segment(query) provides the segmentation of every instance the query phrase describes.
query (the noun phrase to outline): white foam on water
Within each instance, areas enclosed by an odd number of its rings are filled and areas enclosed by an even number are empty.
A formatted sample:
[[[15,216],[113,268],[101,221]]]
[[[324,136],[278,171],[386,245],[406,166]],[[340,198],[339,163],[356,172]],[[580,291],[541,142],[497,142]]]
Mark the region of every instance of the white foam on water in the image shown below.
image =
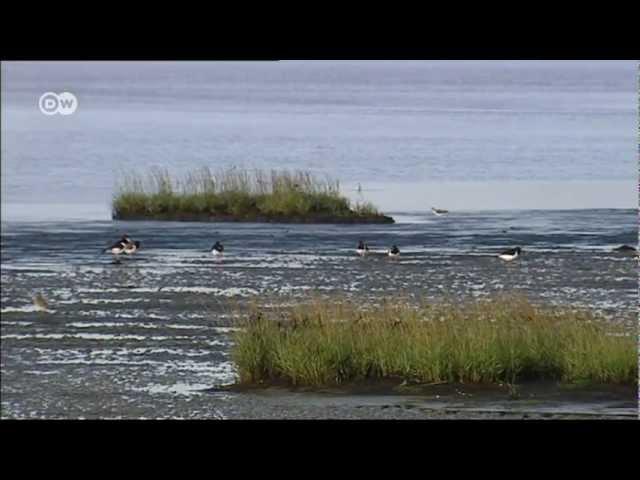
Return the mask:
[[[207,327],[205,326],[193,325],[183,324],[185,325],[179,324],[167,324],[163,327],[175,329],[197,330],[206,329]]]
[[[0,313],[31,313],[35,312],[40,313],[55,313],[57,310],[45,309],[41,307],[37,307],[34,305],[25,305],[27,306],[15,307],[4,307],[0,309]]]
[[[113,316],[110,312],[104,311],[94,310],[91,310],[87,311],[78,311],[77,314],[82,316],[99,317],[97,318],[105,317],[109,317]]]
[[[38,361],[37,364],[76,365],[124,365],[129,366],[156,365],[154,366],[164,365],[164,362],[151,360],[132,361],[128,359],[114,360],[106,360],[98,359],[94,360],[76,359],[70,359],[68,360],[52,360]]]
[[[74,338],[92,340],[132,340],[141,341],[145,340],[152,341],[179,340],[192,338],[185,336],[150,336],[123,334],[119,335],[113,334],[83,333],[75,333],[73,334],[65,333],[63,334],[12,334],[2,335],[0,339],[55,339]]]
[[[79,288],[78,287],[77,292],[82,293],[114,293],[119,292],[125,290],[127,291],[132,289],[118,288],[101,288],[103,289],[97,288]]]
[[[281,292],[303,291],[308,291],[313,289],[313,287],[304,285],[296,286],[289,285],[285,285],[278,288],[276,289]]]
[[[196,373],[209,375],[213,378],[221,380],[232,381],[235,379],[236,373],[236,368],[232,361],[227,361],[218,363],[206,362],[202,362],[191,360],[185,360],[181,361],[176,361],[164,362],[165,367],[173,371],[187,371]]]
[[[145,316],[152,319],[165,320],[169,319],[171,317],[152,313],[145,313]]]
[[[213,294],[219,296],[224,296],[228,297],[235,296],[246,296],[258,294],[257,290],[246,287],[238,287],[222,288],[202,286],[190,286],[186,287],[174,286],[163,286],[156,288],[151,288],[145,287],[121,289],[116,288],[94,289],[78,289],[78,292],[87,293],[117,293],[122,291],[126,291],[138,293],[156,293],[160,292],[189,293]]]
[[[43,277],[59,277],[60,275],[59,273],[47,272],[31,273],[33,272],[27,272],[22,274],[22,276],[27,277],[34,277],[38,278]]]
[[[242,330],[241,328],[233,327],[214,327],[213,330],[220,333],[229,333],[238,331]]]
[[[135,335],[118,335],[100,334],[85,333],[81,334],[14,334],[2,335],[0,338],[5,339],[56,339],[73,338],[97,340],[131,339],[132,340],[143,340],[148,337]]]
[[[240,263],[240,262],[232,264],[231,263],[225,264],[228,267],[240,267],[250,269],[257,269],[262,268],[273,269],[277,268],[284,269],[306,269],[315,268],[312,263],[294,262],[289,262],[281,260],[277,261],[270,261],[251,263]]]
[[[121,361],[125,363],[130,356],[152,355],[161,354],[177,355],[187,357],[199,357],[211,355],[211,350],[207,349],[195,349],[163,348],[137,347],[139,348],[122,348],[90,349],[90,351],[46,349],[34,349],[39,354],[40,358],[53,358],[62,356],[68,358],[85,359],[87,355],[91,357],[92,361],[97,360],[95,357],[121,357]]]
[[[158,328],[158,326],[153,324],[149,324],[133,322],[129,323],[107,322],[71,322],[66,325],[76,328],[97,328],[108,327],[106,328],[115,327],[126,327],[149,328]]]
[[[210,355],[212,351],[203,349],[197,350],[189,350],[166,348],[142,348],[128,349],[124,348],[117,351],[109,350],[99,351],[100,354],[110,354],[127,355],[131,354],[138,355],[167,354],[174,355],[179,355],[189,357],[196,357]]]
[[[184,395],[198,395],[204,393],[203,390],[211,388],[212,384],[199,384],[177,383],[176,384],[170,385],[153,384],[146,387],[134,387],[130,389],[139,392],[146,392],[152,394],[161,394]]]
[[[244,287],[232,287],[224,289],[214,287],[196,286],[190,287],[163,287],[162,291],[181,293],[198,293],[211,294],[228,297],[235,296],[244,296],[255,295],[259,293],[258,291],[252,288]]]
[[[147,329],[156,329],[165,328],[191,330],[202,329],[208,328],[207,326],[191,325],[187,324],[183,325],[179,324],[158,324],[138,322],[71,322],[66,325],[76,328],[101,328],[105,327],[110,328],[131,328],[131,327]]]
[[[172,317],[147,312],[143,310],[137,310],[128,313],[114,312],[102,310],[87,310],[85,311],[81,311],[75,312],[77,315],[104,318],[114,318],[129,319],[146,318],[162,320],[167,320]]]
[[[130,303],[151,302],[148,298],[137,297],[135,298],[113,299],[89,299],[67,300],[61,300],[56,303],[63,304],[75,304],[79,303],[84,304],[91,304],[114,303]]]
[[[25,271],[48,272],[58,272],[54,274],[57,274],[63,272],[67,272],[72,268],[68,265],[64,264],[41,262],[36,263],[31,261],[30,263],[20,264],[2,264],[2,269],[6,271]]]

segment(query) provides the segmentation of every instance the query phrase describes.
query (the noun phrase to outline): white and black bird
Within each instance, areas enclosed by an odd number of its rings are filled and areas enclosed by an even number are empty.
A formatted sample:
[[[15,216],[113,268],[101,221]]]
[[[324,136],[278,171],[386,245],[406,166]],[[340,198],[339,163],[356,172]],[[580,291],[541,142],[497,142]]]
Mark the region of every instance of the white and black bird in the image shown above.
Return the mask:
[[[134,253],[140,248],[141,242],[139,241],[131,241],[125,245],[124,249],[124,253],[128,255],[132,255]]]
[[[399,248],[395,245],[393,245],[388,251],[388,256],[393,258],[398,257],[399,257],[400,253],[400,252]]]
[[[447,210],[442,209],[438,209],[434,207],[431,208],[432,213],[436,215],[437,216],[443,216],[448,215],[449,211]]]
[[[104,249],[103,252],[109,252],[114,255],[119,255],[124,253],[126,247],[130,244],[131,240],[127,235],[123,235],[122,238],[110,246]]]
[[[138,241],[132,241],[130,237],[124,234],[121,239],[105,249],[103,252],[109,252],[115,256],[119,255],[124,254],[130,255],[136,252],[140,247],[141,243]]]
[[[362,240],[360,240],[358,244],[356,249],[356,253],[361,256],[365,256],[368,253],[369,249],[368,245]]]
[[[216,243],[212,246],[211,250],[211,254],[215,256],[222,256],[224,250],[224,246],[218,241],[216,241]]]
[[[520,247],[517,247],[512,249],[506,250],[499,254],[498,257],[502,260],[507,261],[511,261],[516,259],[520,255],[522,251]]]

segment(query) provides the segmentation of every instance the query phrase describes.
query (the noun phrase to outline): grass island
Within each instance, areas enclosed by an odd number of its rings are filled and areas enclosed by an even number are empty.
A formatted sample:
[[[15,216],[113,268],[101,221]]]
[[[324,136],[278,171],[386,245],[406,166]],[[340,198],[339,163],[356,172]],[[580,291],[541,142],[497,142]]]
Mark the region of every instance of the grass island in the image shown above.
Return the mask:
[[[129,173],[119,180],[112,204],[112,218],[116,220],[150,220],[226,222],[329,223],[394,223],[393,218],[382,214],[369,201],[352,205],[349,199],[341,195],[339,182],[330,178],[321,179],[306,171],[246,171],[233,168],[212,172],[207,166],[188,173],[182,178],[173,178],[166,169],[154,168],[144,175]]]
[[[635,385],[638,379],[637,334],[597,317],[593,312],[534,305],[525,298],[502,297],[482,301],[413,305],[394,300],[384,302],[380,305],[362,305],[338,299],[321,299],[286,307],[267,308],[252,306],[246,317],[246,323],[236,334],[233,356],[239,375],[238,386],[283,385],[317,388],[362,382],[410,384],[464,383],[473,384],[492,384],[547,380],[568,384],[604,384]]]

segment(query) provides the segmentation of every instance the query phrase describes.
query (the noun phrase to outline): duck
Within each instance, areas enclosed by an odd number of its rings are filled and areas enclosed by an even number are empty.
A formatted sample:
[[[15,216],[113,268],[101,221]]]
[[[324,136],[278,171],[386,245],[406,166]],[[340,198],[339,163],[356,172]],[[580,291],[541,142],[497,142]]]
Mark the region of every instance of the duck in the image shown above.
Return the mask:
[[[362,240],[361,239],[358,243],[356,250],[356,253],[361,256],[365,256],[368,253],[369,249],[367,244]]]
[[[398,257],[399,257],[400,253],[400,252],[399,248],[395,245],[393,245],[388,251],[388,256],[393,258]]]
[[[224,248],[222,244],[219,241],[215,241],[217,242],[212,246],[211,251],[211,253],[215,256],[220,256],[223,254]]]
[[[510,261],[515,260],[519,256],[521,252],[521,248],[519,247],[514,247],[516,248],[506,250],[499,254],[498,257],[502,260],[506,261]]]
[[[441,216],[448,215],[449,211],[447,210],[442,209],[438,209],[434,207],[431,208],[432,213],[436,215],[437,216]]]

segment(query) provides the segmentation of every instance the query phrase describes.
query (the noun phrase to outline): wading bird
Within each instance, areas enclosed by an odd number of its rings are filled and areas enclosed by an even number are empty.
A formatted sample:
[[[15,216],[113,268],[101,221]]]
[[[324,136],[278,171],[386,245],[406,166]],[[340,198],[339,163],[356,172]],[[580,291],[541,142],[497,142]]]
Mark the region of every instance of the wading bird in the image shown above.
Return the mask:
[[[360,240],[358,244],[356,249],[356,253],[361,256],[365,256],[368,253],[369,249],[367,244],[362,240]]]
[[[103,252],[110,252],[112,255],[117,256],[121,254],[131,255],[137,251],[141,247],[141,242],[137,241],[132,241],[130,237],[124,234],[121,239],[109,247],[103,250]]]
[[[514,260],[519,256],[521,252],[521,248],[519,247],[515,247],[517,248],[510,249],[505,251],[498,255],[498,259],[499,258],[505,261],[510,261]]]
[[[399,248],[395,245],[393,245],[391,249],[388,250],[388,256],[393,258],[398,257],[399,257],[400,253],[400,252]]]
[[[223,245],[218,241],[216,241],[216,243],[212,246],[211,253],[212,255],[217,256],[222,256],[224,249]]]

